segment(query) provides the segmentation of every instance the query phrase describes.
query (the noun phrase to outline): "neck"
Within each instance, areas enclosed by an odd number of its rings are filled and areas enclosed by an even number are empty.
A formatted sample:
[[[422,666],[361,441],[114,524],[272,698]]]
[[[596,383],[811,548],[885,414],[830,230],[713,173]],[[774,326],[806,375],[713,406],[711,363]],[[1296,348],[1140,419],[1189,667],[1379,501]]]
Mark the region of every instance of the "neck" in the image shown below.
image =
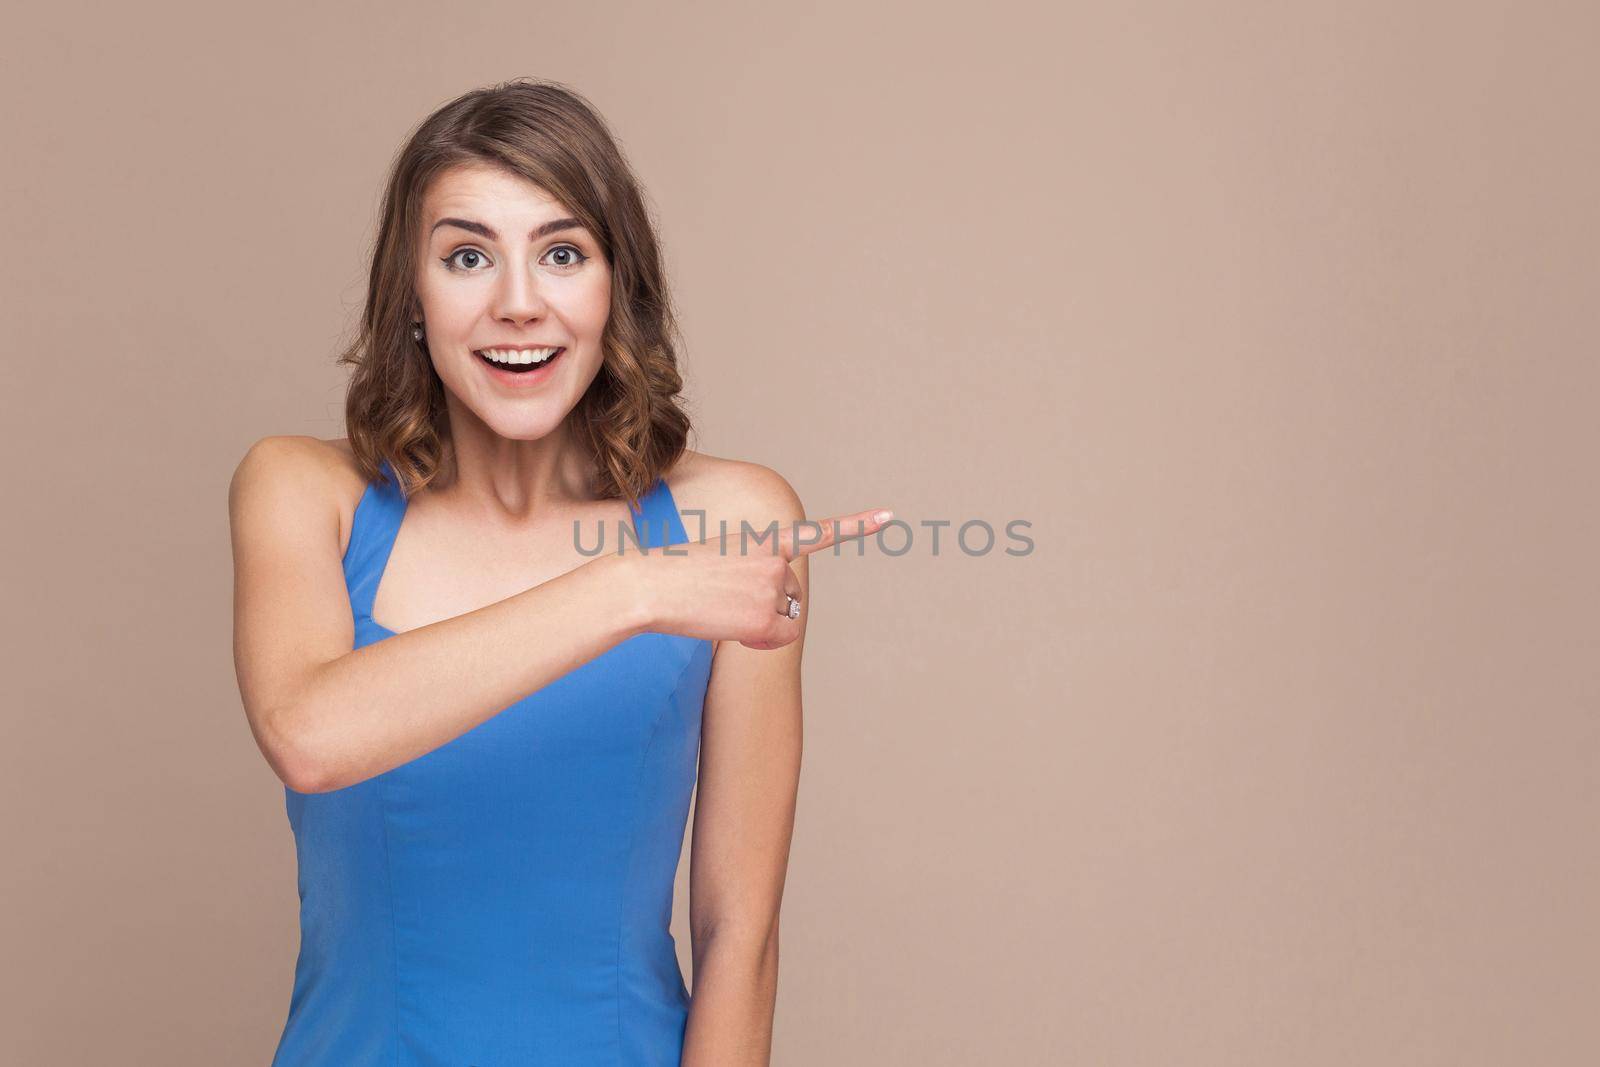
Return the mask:
[[[453,431],[447,437],[444,469],[437,484],[440,495],[447,496],[469,509],[498,512],[508,520],[526,519],[538,513],[595,500],[590,489],[595,460],[574,438],[565,421],[545,436],[529,440],[506,438],[474,419],[460,434]]]

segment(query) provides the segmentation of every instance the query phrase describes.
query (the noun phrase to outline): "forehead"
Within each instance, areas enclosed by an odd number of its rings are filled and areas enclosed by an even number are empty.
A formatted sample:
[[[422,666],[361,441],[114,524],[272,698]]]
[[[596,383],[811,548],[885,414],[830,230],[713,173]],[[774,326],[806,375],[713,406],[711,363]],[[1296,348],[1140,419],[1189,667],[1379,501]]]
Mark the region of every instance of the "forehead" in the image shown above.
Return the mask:
[[[440,217],[449,215],[473,218],[497,228],[519,229],[524,223],[533,223],[571,213],[543,188],[520,175],[501,168],[479,164],[462,164],[443,172],[427,187],[422,204],[423,224],[425,229]]]

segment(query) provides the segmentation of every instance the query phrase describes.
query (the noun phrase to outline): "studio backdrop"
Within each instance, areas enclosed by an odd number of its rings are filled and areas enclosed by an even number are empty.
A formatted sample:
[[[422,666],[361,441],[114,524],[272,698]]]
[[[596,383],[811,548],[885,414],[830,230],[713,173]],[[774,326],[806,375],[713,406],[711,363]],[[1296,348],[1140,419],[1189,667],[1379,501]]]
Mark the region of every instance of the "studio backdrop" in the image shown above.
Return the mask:
[[[889,506],[891,528],[810,560],[802,770],[784,893],[771,1063],[790,1065],[1574,1065],[1596,1062],[1597,716],[1596,294],[1600,222],[1595,10],[1557,3],[1002,3],[995,4],[206,6],[38,7],[10,14],[5,72],[5,421],[11,444],[6,536],[4,1057],[24,1064],[267,1064],[285,1023],[299,944],[296,850],[281,782],[250,734],[235,671],[228,486],[247,449],[264,438],[347,439],[344,349],[358,328],[387,168],[419,119],[469,89],[527,76],[571,85],[603,113],[647,194],[680,322],[679,366],[695,451],[780,472],[814,519]],[[686,834],[670,925],[692,989]]]

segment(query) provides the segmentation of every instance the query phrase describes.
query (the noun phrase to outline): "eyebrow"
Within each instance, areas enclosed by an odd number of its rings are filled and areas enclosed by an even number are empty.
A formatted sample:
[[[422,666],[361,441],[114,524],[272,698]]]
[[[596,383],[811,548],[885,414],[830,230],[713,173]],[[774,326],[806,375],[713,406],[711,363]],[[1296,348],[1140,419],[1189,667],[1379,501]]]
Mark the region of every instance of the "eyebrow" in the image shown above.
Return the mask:
[[[430,230],[430,235],[440,227],[448,225],[457,227],[494,241],[500,241],[500,235],[492,228],[482,223],[473,220],[454,217],[444,217],[435,222]],[[576,218],[567,217],[549,221],[535,228],[528,235],[530,241],[535,241],[547,235],[565,230],[583,228],[584,224]]]

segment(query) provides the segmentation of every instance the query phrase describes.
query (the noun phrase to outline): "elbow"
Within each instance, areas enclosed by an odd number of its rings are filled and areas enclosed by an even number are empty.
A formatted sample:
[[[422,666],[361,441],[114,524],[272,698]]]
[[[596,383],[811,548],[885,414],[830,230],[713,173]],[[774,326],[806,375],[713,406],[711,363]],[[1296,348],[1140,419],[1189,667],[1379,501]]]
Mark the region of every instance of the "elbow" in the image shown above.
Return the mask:
[[[292,727],[292,717],[282,710],[268,717],[268,738],[263,746],[265,755],[274,772],[287,788],[299,793],[309,794],[329,791],[332,787],[325,761],[317,758],[315,745],[310,744],[303,731]]]
[[[312,765],[300,761],[286,764],[279,773],[280,778],[289,789],[302,794],[313,794],[331,791],[332,787],[327,777]]]
[[[777,914],[769,919],[745,918],[723,918],[704,921],[691,927],[693,953],[698,959],[710,955],[729,955],[759,960],[775,958],[779,947],[779,924]]]

